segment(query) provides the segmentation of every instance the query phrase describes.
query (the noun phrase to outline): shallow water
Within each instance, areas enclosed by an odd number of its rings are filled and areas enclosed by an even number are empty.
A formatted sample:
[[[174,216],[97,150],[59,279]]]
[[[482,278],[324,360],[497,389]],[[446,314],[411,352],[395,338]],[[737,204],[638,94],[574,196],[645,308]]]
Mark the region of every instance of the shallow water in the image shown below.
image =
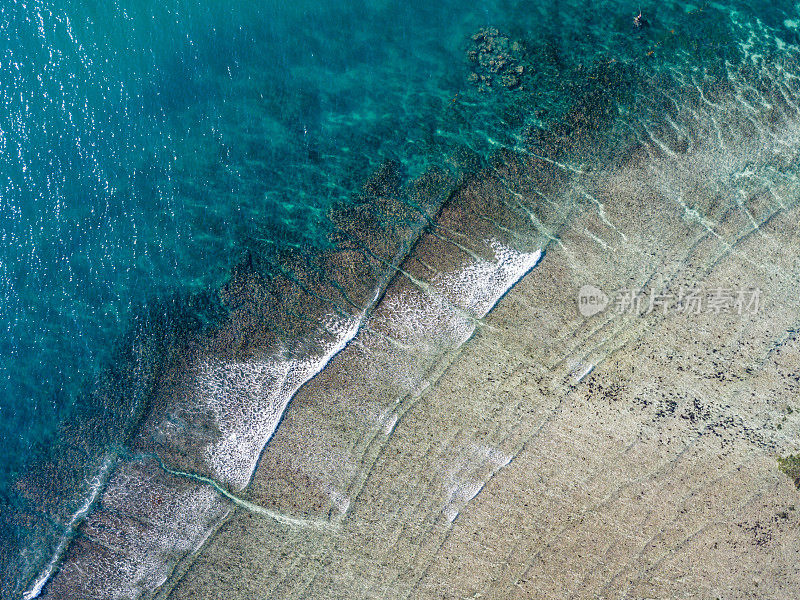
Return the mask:
[[[232,9],[228,3],[13,3],[2,8],[0,139],[3,183],[0,199],[2,305],[0,421],[3,455],[4,597],[16,597],[25,589],[37,592],[68,554],[75,530],[108,484],[126,498],[160,485],[191,522],[184,540],[172,534],[136,551],[149,562],[122,595],[150,589],[166,577],[178,556],[196,547],[228,509],[218,495],[163,475],[154,452],[174,470],[206,476],[235,491],[246,489],[260,454],[293,394],[365,325],[402,260],[431,218],[447,231],[439,209],[456,186],[482,170],[503,168],[506,150],[542,156],[580,171],[624,161],[634,144],[653,136],[669,151],[704,143],[700,131],[719,136],[721,146],[702,156],[732,178],[749,173],[739,189],[795,185],[792,129],[756,161],[726,148],[725,140],[751,144],[772,126],[765,104],[774,103],[777,122],[793,117],[798,14],[790,3],[665,4],[646,12],[652,26],[634,32],[628,3],[497,2],[469,8],[460,3],[268,3]],[[463,281],[451,275],[430,284],[454,291],[453,325],[433,337],[446,346],[459,346],[502,293],[533,267],[542,239],[497,217],[506,240],[468,250],[483,260]],[[511,64],[476,85],[469,50],[483,51],[471,36],[489,25],[508,37]],[[550,225],[569,219],[571,201],[535,213],[531,218]],[[703,93],[722,109],[704,113],[696,107]],[[432,344],[405,332],[407,346]],[[356,247],[367,259],[340,258]],[[256,295],[262,304],[238,313]],[[502,81],[517,66],[519,78]],[[174,390],[195,390],[176,400]]]

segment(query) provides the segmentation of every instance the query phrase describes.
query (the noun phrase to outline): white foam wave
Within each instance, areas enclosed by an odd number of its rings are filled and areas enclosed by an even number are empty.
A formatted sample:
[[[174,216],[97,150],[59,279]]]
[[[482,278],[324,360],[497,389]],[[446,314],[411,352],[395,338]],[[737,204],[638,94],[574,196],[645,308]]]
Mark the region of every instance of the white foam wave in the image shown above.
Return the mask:
[[[233,362],[205,361],[199,365],[197,380],[200,401],[211,413],[221,435],[205,448],[205,457],[214,478],[239,490],[244,489],[250,481],[262,450],[274,433],[291,399],[300,387],[322,370],[335,355],[355,337],[364,315],[346,321],[330,314],[324,318],[326,329],[337,336],[326,344],[321,354],[300,359],[288,359],[281,357],[270,357],[259,360]]]
[[[512,287],[540,261],[542,254],[541,250],[531,253],[520,252],[494,239],[485,242],[494,250],[495,261],[476,260],[464,268],[453,273],[438,274],[432,281],[432,287],[447,297],[458,306],[479,318],[486,316],[508,290]]]
[[[23,595],[23,600],[32,600],[39,597],[44,587],[57,568],[62,557],[74,535],[76,529],[86,516],[101,492],[104,486],[115,460],[114,455],[106,455],[100,469],[90,483],[90,492],[84,503],[71,517],[66,526],[65,530],[50,560],[40,575]]]

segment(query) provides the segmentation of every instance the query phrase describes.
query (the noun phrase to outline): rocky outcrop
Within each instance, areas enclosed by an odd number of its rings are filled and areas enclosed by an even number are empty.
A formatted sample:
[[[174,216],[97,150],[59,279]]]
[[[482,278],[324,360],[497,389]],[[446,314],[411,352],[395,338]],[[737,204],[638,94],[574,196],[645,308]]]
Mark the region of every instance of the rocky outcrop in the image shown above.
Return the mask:
[[[470,65],[470,73],[467,79],[481,91],[487,91],[505,88],[511,90],[521,90],[526,67],[521,63],[525,53],[525,47],[521,42],[513,40],[508,36],[500,33],[496,28],[483,28],[473,35],[467,55]]]

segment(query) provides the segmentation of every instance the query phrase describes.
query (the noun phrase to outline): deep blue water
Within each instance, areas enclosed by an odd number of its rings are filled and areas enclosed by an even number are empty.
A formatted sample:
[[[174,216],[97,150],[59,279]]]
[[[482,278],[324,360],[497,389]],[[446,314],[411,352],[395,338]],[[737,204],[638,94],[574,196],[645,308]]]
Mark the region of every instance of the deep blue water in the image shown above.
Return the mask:
[[[128,325],[132,309],[155,296],[218,285],[247,238],[282,244],[324,245],[325,211],[332,200],[344,198],[388,146],[408,143],[402,139],[382,139],[380,129],[390,129],[401,99],[383,69],[388,46],[370,43],[358,24],[364,8],[274,3],[232,12],[226,3],[10,3],[2,9],[2,165],[2,306],[0,428],[5,455],[3,481],[68,412],[82,386],[105,367],[113,341]],[[402,85],[421,86],[432,73],[410,73]],[[411,24],[400,24],[390,36],[409,39]]]
[[[711,72],[737,51],[738,33],[725,17],[730,5],[655,4],[647,10],[653,27],[633,33],[630,22],[638,6],[616,1],[563,3],[499,0],[468,5],[460,2],[262,2],[244,3],[184,1],[5,1],[0,6],[0,409],[0,491],[6,508],[26,503],[16,484],[20,474],[46,456],[60,435],[59,425],[92,412],[92,404],[76,409],[108,375],[129,336],[147,335],[147,311],[177,304],[175,322],[213,322],[215,292],[244,255],[295,247],[311,254],[329,246],[329,208],[347,202],[385,158],[399,160],[410,179],[434,164],[455,174],[467,167],[452,159],[454,149],[471,152],[479,162],[502,146],[514,146],[525,127],[557,124],[579,82],[576,72],[612,57],[622,68],[620,78],[666,73],[682,61],[706,61]],[[494,26],[527,44],[525,89],[479,92],[468,80],[470,36],[483,26]],[[788,44],[797,44],[796,10],[787,2],[735,4],[743,20],[758,18]],[[620,85],[619,103],[632,102],[636,85]],[[90,427],[114,429],[102,419]],[[10,516],[3,524],[12,529],[20,527]]]
[[[247,245],[326,246],[326,212],[333,202],[344,201],[385,157],[402,159],[413,175],[437,158],[438,147],[456,139],[479,151],[490,150],[507,128],[490,107],[473,106],[457,115],[452,101],[464,89],[464,49],[468,36],[481,25],[512,21],[521,14],[531,21],[542,11],[512,11],[501,2],[465,12],[454,3],[348,4],[266,2],[232,10],[227,3],[171,2],[12,2],[2,8],[2,109],[0,116],[3,185],[0,200],[2,303],[0,432],[5,453],[3,483],[66,415],[80,392],[105,368],[113,342],[128,326],[132,310],[155,297],[217,286]]]

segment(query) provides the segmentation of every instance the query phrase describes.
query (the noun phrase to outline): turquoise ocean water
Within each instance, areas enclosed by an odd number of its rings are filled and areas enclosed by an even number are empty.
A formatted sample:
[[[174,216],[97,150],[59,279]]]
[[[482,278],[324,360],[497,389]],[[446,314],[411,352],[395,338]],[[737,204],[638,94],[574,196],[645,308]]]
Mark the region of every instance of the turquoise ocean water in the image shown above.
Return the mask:
[[[244,3],[184,1],[4,1],[0,6],[0,304],[0,534],[4,539],[2,598],[18,597],[35,577],[64,522],[56,518],[59,505],[80,505],[85,491],[83,476],[64,476],[61,470],[106,446],[122,446],[146,404],[155,365],[171,341],[189,332],[210,331],[225,312],[216,295],[235,265],[256,255],[263,269],[280,269],[280,256],[289,250],[310,255],[332,248],[330,210],[349,204],[371,174],[387,160],[395,161],[405,182],[435,166],[457,178],[485,163],[498,149],[519,147],[532,132],[566,126],[575,98],[598,90],[593,109],[637,119],[643,100],[652,112],[657,102],[640,96],[643,81],[668,93],[686,73],[698,70],[725,83],[726,65],[743,61],[749,41],[771,40],[764,53],[800,43],[800,12],[790,2],[682,3],[489,1],[482,3],[270,1]],[[493,71],[476,67],[474,34],[487,26],[508,41],[509,66]],[[65,480],[45,504],[28,483],[32,469]],[[632,19],[641,8],[651,25],[636,30]],[[612,138],[599,152],[614,154]]]

